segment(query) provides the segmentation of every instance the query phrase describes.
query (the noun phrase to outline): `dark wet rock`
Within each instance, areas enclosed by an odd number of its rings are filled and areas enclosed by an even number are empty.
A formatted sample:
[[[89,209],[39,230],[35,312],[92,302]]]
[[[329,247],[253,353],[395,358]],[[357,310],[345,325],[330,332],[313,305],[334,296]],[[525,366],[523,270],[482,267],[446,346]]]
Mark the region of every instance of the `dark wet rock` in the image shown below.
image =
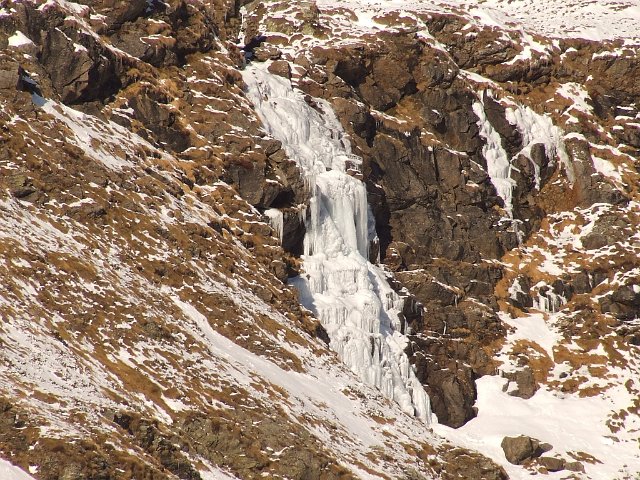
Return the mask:
[[[371,146],[371,144],[376,132],[376,123],[371,113],[367,110],[365,106],[343,98],[337,98],[333,100],[333,107],[339,117],[345,119],[352,126],[354,133],[366,141],[367,145]]]
[[[330,343],[330,338],[327,331],[326,330],[320,323],[318,323],[315,330],[315,336],[321,340],[328,346]]]
[[[53,88],[60,95],[63,102],[68,103],[77,103],[95,100],[105,100],[119,90],[123,85],[121,76],[125,67],[123,59],[117,57],[115,53],[101,45],[97,40],[89,35],[80,33],[77,30],[61,26],[45,31],[42,40],[42,47],[39,57],[40,62],[50,77]]]
[[[531,287],[531,279],[525,275],[520,275],[514,280],[509,292],[510,292],[509,301],[511,304],[520,309],[525,310],[533,306],[533,300],[530,293]]]
[[[504,335],[504,327],[490,308],[479,308],[477,304],[464,301],[465,296],[477,296],[490,304],[495,301],[491,299],[494,284],[500,276],[499,271],[457,262],[458,270],[444,266],[405,272],[396,272],[396,277],[422,305],[424,314],[410,322],[412,332],[425,332],[425,337],[411,337],[412,343],[407,352],[415,363],[418,377],[426,386],[431,398],[433,409],[441,423],[457,427],[474,417],[476,413],[473,406],[476,396],[474,380],[483,375],[495,373],[492,361],[482,346],[490,344]],[[405,255],[409,245],[400,248],[398,256]]]
[[[565,140],[565,146],[568,154],[572,162],[573,178],[575,178],[574,191],[578,202],[578,206],[585,208],[597,203],[621,204],[627,201],[625,195],[611,184],[600,174],[596,172],[593,166],[593,160],[589,149],[589,145],[587,141],[580,138],[570,138]]]
[[[283,231],[282,248],[286,251],[298,256],[303,255],[303,244],[306,231],[304,220],[301,215],[299,209],[295,208],[283,209],[283,222],[284,220]]]
[[[518,228],[525,239],[531,232],[537,230],[544,215],[544,211],[538,204],[537,194],[546,184],[554,170],[543,145],[537,144],[531,147],[531,159],[524,155],[517,155],[512,162],[511,179],[515,181],[515,187],[512,192],[513,212],[514,218],[519,219]]]
[[[506,119],[506,108],[485,91],[483,95],[484,110],[487,117],[493,128],[497,131],[501,138],[503,147],[511,159],[522,149],[522,136],[519,131]]]
[[[424,383],[432,402],[432,408],[441,423],[458,428],[476,415],[474,405],[477,393],[474,381],[480,376],[495,373],[492,362],[483,347],[504,335],[504,329],[498,318],[488,309],[478,309],[473,303],[442,307],[430,302],[424,305],[424,312],[420,319],[411,323],[412,331],[425,332],[425,336],[410,336],[411,343],[406,352],[415,363],[417,377]],[[423,301],[418,295],[417,300]]]
[[[563,297],[565,301],[569,301],[572,297],[574,293],[574,288],[571,282],[571,278],[562,279],[564,278],[558,278],[552,283],[551,288],[555,295]]]
[[[592,272],[584,270],[573,278],[572,286],[576,294],[581,294],[590,292],[599,284],[606,279],[606,273],[597,270]]]
[[[460,427],[476,415],[473,405],[477,394],[475,383],[476,377],[471,369],[466,367],[462,362],[450,359],[445,351],[435,352],[441,362],[436,363],[433,358],[425,358],[424,355],[429,355],[435,349],[421,342],[415,341],[416,352],[420,350],[421,354],[414,357],[417,377],[426,384],[425,388],[430,397],[432,410],[438,418],[439,422],[454,428]],[[456,372],[452,376],[451,371]]]

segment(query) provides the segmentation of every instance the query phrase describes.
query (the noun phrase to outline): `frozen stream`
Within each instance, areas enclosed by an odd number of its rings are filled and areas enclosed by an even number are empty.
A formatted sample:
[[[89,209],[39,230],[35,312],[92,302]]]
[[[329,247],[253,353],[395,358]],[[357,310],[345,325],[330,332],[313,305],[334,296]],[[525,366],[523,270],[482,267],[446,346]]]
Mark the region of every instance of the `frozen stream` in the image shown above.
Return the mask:
[[[242,75],[249,88],[247,94],[268,132],[282,143],[289,157],[298,162],[311,193],[310,205],[306,220],[307,233],[304,240],[304,274],[291,280],[300,292],[301,303],[316,314],[329,334],[331,346],[345,363],[367,383],[374,385],[386,396],[396,401],[404,411],[431,423],[429,399],[404,352],[408,340],[401,332],[399,313],[403,302],[389,286],[381,269],[368,261],[369,230],[368,225],[368,208],[365,184],[346,173],[348,168],[358,167],[342,128],[328,103],[315,98],[316,108],[312,108],[286,79],[267,73],[265,64],[249,65]]]

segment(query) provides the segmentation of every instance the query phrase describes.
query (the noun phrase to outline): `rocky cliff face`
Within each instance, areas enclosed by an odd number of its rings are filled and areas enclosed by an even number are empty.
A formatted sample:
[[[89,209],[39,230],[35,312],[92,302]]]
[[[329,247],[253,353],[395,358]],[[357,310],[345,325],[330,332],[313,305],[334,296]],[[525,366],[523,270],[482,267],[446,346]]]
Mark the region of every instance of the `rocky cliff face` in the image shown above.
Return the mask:
[[[553,445],[563,465],[578,461],[579,478],[631,477],[637,458],[639,308],[638,199],[640,41],[629,37],[588,40],[555,35],[534,25],[516,26],[475,7],[417,3],[409,10],[351,2],[137,1],[30,1],[0,2],[0,172],[1,324],[0,453],[38,478],[431,478],[513,478],[550,469],[535,459],[512,468],[498,446],[505,435],[528,434]],[[393,276],[393,285],[407,298],[403,312],[411,342],[406,349],[441,426],[432,433],[359,381],[328,351],[326,331],[300,303],[287,278],[299,274],[308,190],[295,161],[265,132],[245,94],[241,71],[247,59],[238,46],[259,38],[249,56],[305,93],[311,107],[320,99],[329,101],[359,157],[378,237],[370,252]],[[271,227],[265,209],[282,211],[282,240]],[[566,411],[585,416],[592,430],[572,426]]]
[[[330,99],[366,161],[366,176],[379,234],[382,260],[421,304],[422,314],[413,318],[414,343],[410,348],[441,423],[459,427],[474,416],[475,378],[494,372],[493,358],[505,335],[505,327],[496,314],[500,309],[495,287],[510,282],[512,265],[498,262],[508,252],[519,252],[550,214],[604,203],[614,209],[629,202],[629,191],[634,189],[638,144],[633,138],[637,83],[623,73],[638,70],[636,49],[619,40],[605,43],[574,40],[554,41],[484,25],[468,16],[428,10],[405,16],[382,8],[374,19],[381,31],[361,29],[358,7],[317,11],[312,6],[282,7],[283,11],[276,19],[256,8],[255,15],[265,14],[258,30],[272,32],[268,39],[292,58],[295,82],[309,94]],[[491,167],[496,155],[503,155],[509,166],[504,179],[496,179]],[[301,23],[320,39],[286,37]],[[561,279],[544,291],[565,296]],[[611,174],[617,168],[631,176],[616,183]],[[333,29],[330,34],[324,25],[330,15]],[[527,279],[527,292],[539,280]],[[603,240],[602,247],[616,242]]]

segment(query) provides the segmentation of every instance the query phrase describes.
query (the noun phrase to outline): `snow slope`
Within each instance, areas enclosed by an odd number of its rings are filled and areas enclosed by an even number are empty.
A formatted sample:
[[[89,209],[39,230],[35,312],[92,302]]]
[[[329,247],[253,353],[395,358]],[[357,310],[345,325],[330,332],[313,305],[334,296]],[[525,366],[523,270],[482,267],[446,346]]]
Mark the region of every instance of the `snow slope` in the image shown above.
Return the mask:
[[[5,480],[34,480],[32,476],[28,474],[21,469],[13,465],[9,462],[0,458],[0,479]]]
[[[531,473],[521,467],[512,465],[505,461],[501,441],[506,436],[527,435],[552,445],[553,449],[544,455],[563,458],[569,462],[579,459],[582,451],[598,459],[593,463],[584,461],[585,473],[578,478],[599,479],[630,478],[640,472],[640,450],[638,432],[640,421],[634,414],[629,417],[625,429],[614,433],[610,427],[612,412],[623,411],[631,406],[637,398],[637,393],[627,387],[635,382],[637,369],[640,365],[638,356],[620,351],[629,360],[628,368],[609,367],[606,384],[610,382],[612,386],[602,393],[594,396],[584,396],[574,393],[564,393],[543,386],[529,400],[512,396],[507,393],[507,380],[499,376],[486,376],[476,381],[478,396],[476,404],[478,416],[456,431],[441,425],[435,426],[435,431],[454,443],[482,452],[502,465],[513,480],[531,478]],[[535,313],[528,316],[512,319],[505,315],[501,318],[514,327],[503,350],[503,369],[509,370],[508,354],[517,342],[528,341],[540,346],[553,360],[555,348],[563,339],[551,325],[560,320],[563,314],[554,314],[548,319],[544,313]],[[554,377],[571,372],[569,365],[558,363],[553,372]],[[566,478],[567,472],[547,473],[545,478],[556,479]],[[594,378],[589,382],[593,385],[603,384],[601,380]],[[580,347],[573,345],[574,351],[581,352]]]
[[[41,205],[14,198],[5,190],[0,201],[0,343],[0,396],[13,398],[39,432],[25,454],[34,464],[39,438],[62,439],[69,444],[101,434],[120,450],[144,458],[144,452],[133,450],[114,423],[104,419],[111,411],[132,410],[169,428],[191,412],[203,412],[215,420],[237,414],[257,427],[265,418],[287,425],[292,438],[261,438],[267,463],[286,470],[287,452],[296,449],[297,432],[307,431],[320,452],[329,452],[342,466],[361,478],[379,478],[379,474],[401,475],[408,467],[427,475],[432,469],[400,445],[438,446],[441,442],[420,419],[410,416],[342,365],[327,347],[300,328],[305,316],[298,307],[285,304],[296,298],[292,290],[275,279],[258,259],[278,247],[259,215],[223,182],[181,190],[178,160],[156,149],[136,135],[103,120],[34,96],[35,108],[42,122],[30,122],[7,109],[0,114],[15,138],[28,137],[24,155],[48,151],[47,146],[65,143],[81,161],[65,167],[101,173],[110,181],[84,183],[81,198],[63,192]],[[206,476],[218,478],[230,470],[192,453]],[[249,250],[238,238],[250,238],[252,228],[260,228],[262,251]],[[15,175],[22,153],[13,160],[0,162],[3,178]],[[98,226],[89,219],[105,195],[119,201],[106,204]],[[100,149],[87,149],[83,139],[99,142],[100,131],[109,136]],[[41,159],[49,167],[64,161],[51,154]],[[1,464],[0,478],[21,478]],[[421,418],[427,418],[426,395],[422,391]],[[221,234],[211,225],[225,225]],[[175,277],[170,273],[177,268],[184,272]],[[185,238],[184,231],[201,232]],[[404,357],[405,376],[409,361]],[[376,454],[390,449],[389,455]]]
[[[634,43],[640,41],[638,26],[640,22],[640,5],[634,0],[493,0],[481,1],[459,0],[418,0],[409,2],[402,0],[348,0],[340,3],[330,0],[318,0],[319,8],[347,8],[356,12],[360,29],[367,25],[371,30],[384,30],[383,24],[376,24],[375,17],[393,11],[401,12],[409,16],[414,12],[426,13],[433,12],[462,14],[477,24],[504,29],[517,29],[522,27],[529,32],[552,37],[582,38],[593,40],[628,39]]]

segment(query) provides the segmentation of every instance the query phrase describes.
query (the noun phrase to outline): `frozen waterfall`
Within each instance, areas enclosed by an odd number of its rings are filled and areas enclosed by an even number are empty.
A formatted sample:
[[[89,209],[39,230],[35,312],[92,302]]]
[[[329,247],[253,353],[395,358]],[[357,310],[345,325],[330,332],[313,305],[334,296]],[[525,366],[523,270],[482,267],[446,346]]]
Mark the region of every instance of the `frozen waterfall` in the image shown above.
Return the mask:
[[[503,199],[505,211],[512,220],[513,218],[512,196],[516,183],[511,177],[511,171],[513,167],[507,153],[502,146],[502,140],[500,135],[491,124],[486,115],[485,110],[484,102],[481,95],[478,101],[474,103],[472,108],[478,119],[478,126],[480,131],[480,135],[486,142],[482,149],[482,153],[486,160],[487,164],[487,172],[495,188],[498,195]]]
[[[329,334],[331,347],[347,365],[367,383],[375,386],[402,407],[404,411],[429,423],[431,419],[429,399],[404,352],[408,339],[402,334],[399,313],[403,302],[389,285],[381,269],[367,261],[370,232],[368,225],[368,208],[365,185],[359,180],[347,174],[347,170],[353,170],[358,158],[351,154],[350,145],[329,103],[313,98],[313,106],[306,102],[303,94],[293,89],[289,81],[267,72],[265,64],[248,66],[243,75],[248,88],[247,94],[268,132],[282,143],[289,157],[298,162],[311,193],[311,198],[306,220],[307,232],[304,241],[304,274],[291,280],[300,292],[301,303],[316,314]]]

